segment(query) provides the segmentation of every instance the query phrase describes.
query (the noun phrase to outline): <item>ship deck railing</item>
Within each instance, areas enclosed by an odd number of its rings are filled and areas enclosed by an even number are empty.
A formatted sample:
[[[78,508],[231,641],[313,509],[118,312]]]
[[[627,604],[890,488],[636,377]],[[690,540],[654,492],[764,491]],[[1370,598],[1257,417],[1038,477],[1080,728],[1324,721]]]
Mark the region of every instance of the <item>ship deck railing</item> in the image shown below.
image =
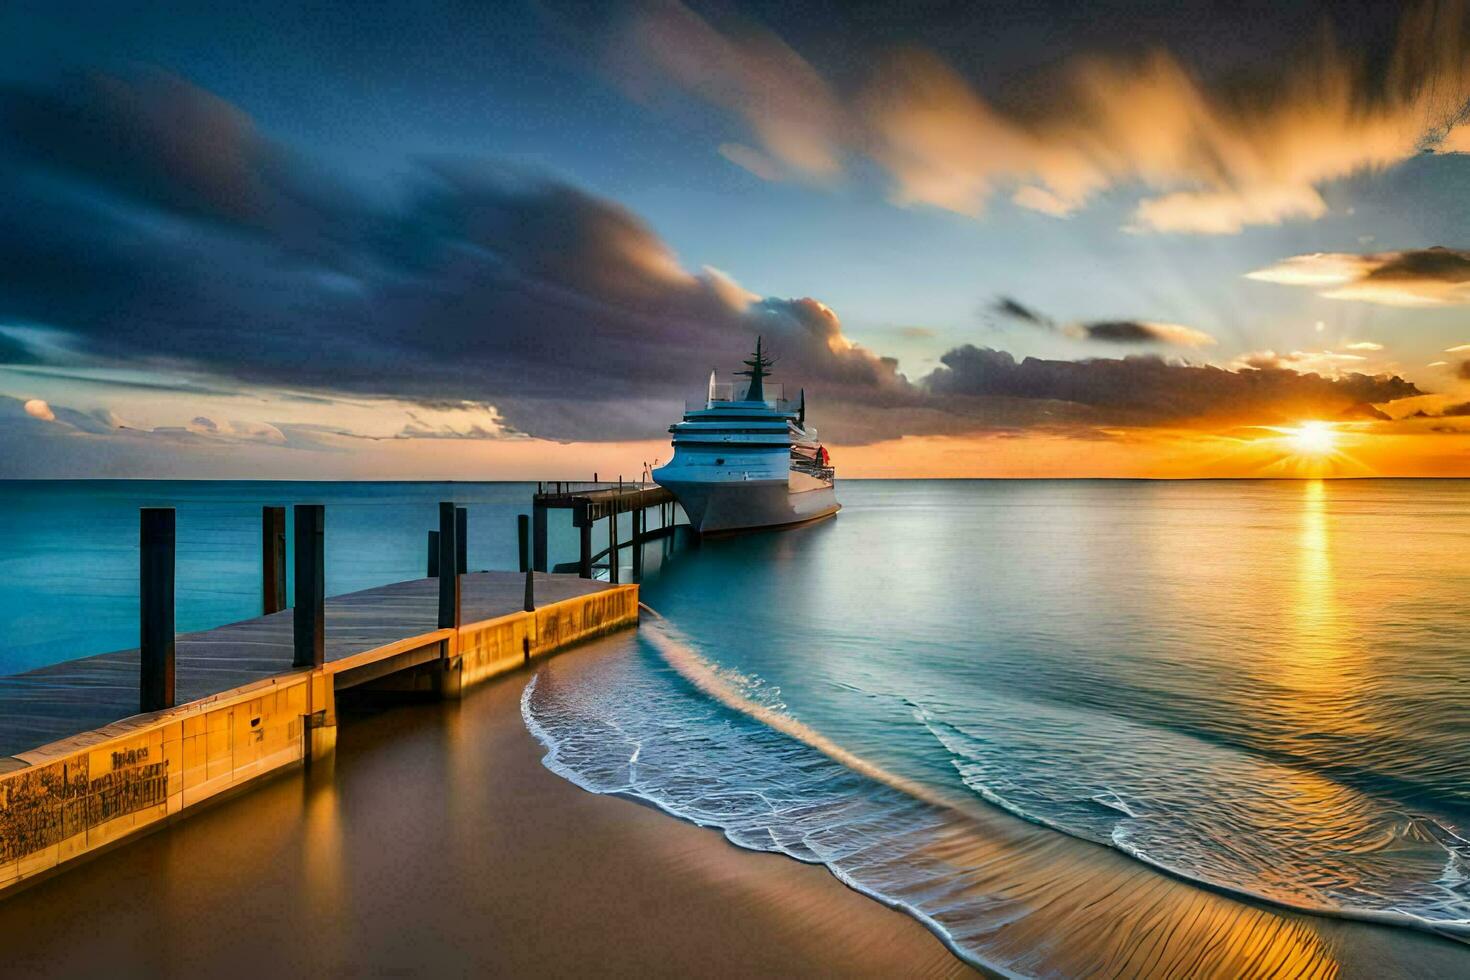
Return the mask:
[[[716,382],[707,393],[697,398],[685,398],[685,413],[708,410],[720,406],[748,404],[753,405],[763,405],[766,409],[785,414],[796,414],[799,410],[799,400],[784,398],[784,387],[781,383],[768,382],[763,385],[764,397],[753,401],[747,400],[748,382]]]

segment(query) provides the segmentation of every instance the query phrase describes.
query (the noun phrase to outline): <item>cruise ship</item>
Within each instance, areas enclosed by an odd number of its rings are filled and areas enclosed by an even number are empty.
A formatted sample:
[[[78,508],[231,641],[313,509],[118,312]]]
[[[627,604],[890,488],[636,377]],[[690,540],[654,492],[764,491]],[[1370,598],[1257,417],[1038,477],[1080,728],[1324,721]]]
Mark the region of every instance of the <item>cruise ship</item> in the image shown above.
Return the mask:
[[[828,516],[840,510],[834,490],[835,472],[814,428],[807,425],[804,389],[795,405],[782,397],[781,387],[767,382],[772,362],[758,337],[754,357],[743,362],[748,369],[734,373],[746,382],[718,383],[712,370],[707,397],[702,403],[687,407],[683,420],[670,427],[674,454],[668,464],[653,471],[653,479],[674,494],[694,527],[703,535],[798,524]]]

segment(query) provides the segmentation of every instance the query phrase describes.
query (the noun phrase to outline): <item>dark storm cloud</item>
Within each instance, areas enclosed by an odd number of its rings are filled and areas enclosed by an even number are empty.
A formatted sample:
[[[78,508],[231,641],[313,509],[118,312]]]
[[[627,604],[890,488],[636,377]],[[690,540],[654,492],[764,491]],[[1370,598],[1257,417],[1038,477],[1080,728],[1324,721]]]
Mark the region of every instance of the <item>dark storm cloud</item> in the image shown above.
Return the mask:
[[[762,332],[792,374],[832,388],[903,389],[893,364],[847,342],[833,313],[812,299],[758,298],[715,271],[687,272],[653,232],[627,210],[562,184],[468,164],[426,164],[402,206],[381,208],[311,178],[291,154],[262,137],[239,110],[180,79],[149,74],[139,79],[92,78],[53,93],[21,88],[0,91],[0,115],[9,137],[0,172],[11,192],[0,205],[0,315],[52,325],[71,334],[87,357],[195,370],[247,382],[372,395],[496,401],[513,427],[554,438],[619,437],[649,433],[614,404],[623,399],[672,399],[703,384],[700,365],[733,361]],[[543,412],[548,399],[566,402],[560,412]]]
[[[174,75],[149,70],[129,79],[99,74],[71,78],[53,91],[16,85],[0,92],[0,129],[8,137],[0,154],[9,153],[17,166],[32,168],[89,194],[154,208],[162,213],[271,237],[290,247],[322,249],[326,239],[353,229],[356,202],[327,180],[313,176],[301,161],[261,135],[247,115],[226,101]]]
[[[383,205],[310,177],[290,153],[261,136],[235,108],[179,79],[151,76],[138,80],[97,79],[54,93],[0,88],[9,150],[0,154],[0,320],[47,325],[86,364],[166,369],[173,377],[197,376],[203,389],[255,384],[315,396],[391,397],[427,403],[492,403],[510,430],[562,440],[656,438],[687,396],[701,392],[708,364],[732,365],[761,334],[779,358],[780,376],[809,386],[827,437],[846,442],[1039,425],[1153,424],[1227,415],[1273,420],[1302,406],[1344,408],[1417,392],[1407,381],[1352,376],[1334,381],[1296,374],[1187,367],[1143,358],[1072,362],[1024,361],[970,347],[950,351],[940,371],[914,384],[898,373],[897,363],[849,342],[836,315],[817,299],[759,297],[715,270],[688,271],[650,228],[621,206],[558,182],[474,163],[425,163],[402,198]],[[1191,342],[1170,325],[1110,323],[1101,332],[1113,340]],[[1011,300],[1012,314],[1047,319]]]
[[[1350,374],[1334,379],[1279,369],[1233,371],[1215,367],[1179,364],[1152,357],[1068,361],[1027,358],[1019,362],[1008,352],[967,346],[950,351],[941,358],[942,366],[924,381],[930,393],[962,404],[964,399],[1020,399],[1039,404],[1081,406],[1094,424],[1139,426],[1239,422],[1264,423],[1336,416],[1359,405],[1381,403],[1422,393],[1402,378]]]

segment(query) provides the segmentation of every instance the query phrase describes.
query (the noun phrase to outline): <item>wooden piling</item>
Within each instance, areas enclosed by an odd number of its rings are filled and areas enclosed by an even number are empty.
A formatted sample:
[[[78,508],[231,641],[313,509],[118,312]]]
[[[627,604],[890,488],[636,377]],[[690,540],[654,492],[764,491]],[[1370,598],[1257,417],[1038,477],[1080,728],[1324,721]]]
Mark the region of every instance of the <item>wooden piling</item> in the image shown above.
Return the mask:
[[[321,668],[324,663],[324,616],[325,594],[324,569],[324,505],[307,505],[294,506],[295,584],[295,598],[293,615],[294,667]]]
[[[591,562],[592,550],[592,521],[586,503],[581,501],[574,512],[574,524],[579,528],[579,576],[589,580],[592,576]]]
[[[439,564],[442,573],[439,577],[439,595],[438,628],[459,628],[461,607],[460,582],[459,575],[454,571],[458,568],[456,534],[458,521],[456,505],[451,502],[441,502],[439,506],[440,519],[439,540]]]
[[[438,578],[440,568],[439,563],[439,531],[429,530],[427,540],[427,556],[426,571],[427,577]]]
[[[262,610],[264,615],[270,615],[286,608],[287,575],[286,570],[286,514],[284,506],[264,506],[262,510]]]
[[[518,568],[522,572],[528,571],[530,567],[529,540],[529,527],[530,519],[526,514],[517,515]]]
[[[538,502],[533,505],[533,567],[535,571],[545,572],[548,568],[548,543],[547,508]]]
[[[140,711],[146,713],[173,707],[175,703],[175,514],[174,508],[141,508],[140,517]]]
[[[467,509],[462,507],[456,507],[456,561],[455,566],[458,574],[467,574]]]
[[[645,518],[645,510],[636,507],[631,513],[632,517],[632,573],[634,581],[640,581],[642,573],[642,559],[643,525]]]
[[[608,516],[608,530],[609,538],[608,561],[609,576],[608,581],[614,583],[618,583],[618,538],[617,515],[616,507],[614,506]]]

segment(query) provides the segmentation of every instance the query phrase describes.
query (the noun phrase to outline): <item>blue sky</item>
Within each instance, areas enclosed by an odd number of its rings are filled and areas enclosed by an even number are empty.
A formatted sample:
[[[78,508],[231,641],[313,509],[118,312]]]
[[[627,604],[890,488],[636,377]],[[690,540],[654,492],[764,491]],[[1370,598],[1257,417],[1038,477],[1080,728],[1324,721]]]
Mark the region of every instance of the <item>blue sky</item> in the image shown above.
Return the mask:
[[[1036,417],[989,401],[990,382],[942,404],[924,381],[967,345],[1060,362],[1147,356],[1222,369],[1395,377],[1432,396],[1429,415],[1470,398],[1451,348],[1470,343],[1463,279],[1412,272],[1404,293],[1363,288],[1435,246],[1463,250],[1470,203],[1470,123],[1452,118],[1470,94],[1463,19],[1431,53],[1410,22],[1377,7],[1334,23],[1330,4],[1231,14],[1197,3],[1165,15],[1131,2],[1096,18],[1059,3],[1019,13],[937,3],[916,15],[903,9],[634,3],[581,11],[559,5],[400,4],[92,5],[17,2],[0,9],[0,75],[11,133],[8,173],[31,196],[12,228],[14,281],[0,284],[0,334],[24,353],[0,370],[0,394],[93,418],[73,435],[16,417],[6,475],[86,475],[89,452],[127,471],[164,452],[181,471],[208,475],[219,461],[173,439],[100,451],[110,433],[184,429],[195,444],[232,437],[284,475],[396,467],[383,443],[426,436],[547,439],[559,445],[659,443],[683,363],[696,389],[709,363],[729,361],[758,329],[776,330],[792,368],[835,406],[829,428],[845,445],[1026,430]],[[508,316],[534,318],[549,290],[578,338],[606,336],[636,364],[661,360],[643,388],[628,365],[603,384],[593,363],[569,365],[558,389],[557,345],[532,321],[500,340],[477,333],[453,372],[444,369],[467,330]],[[1197,419],[1095,403],[1066,416],[1086,441],[1101,427],[1196,426]],[[304,370],[304,359],[351,336],[349,320],[388,308],[397,319],[377,326],[348,371]],[[1348,290],[1290,281],[1281,264],[1320,254],[1355,257]],[[603,245],[677,295],[604,295]],[[122,281],[107,294],[118,314],[77,301],[100,254]],[[265,324],[299,346],[258,364],[241,338]],[[495,264],[442,281],[404,283],[450,254]],[[490,304],[418,345],[415,317],[472,306]],[[557,251],[596,239],[576,270],[543,274]],[[585,404],[599,387],[617,390],[616,424],[591,424],[608,411]],[[473,462],[493,476],[512,450],[483,444]],[[1418,153],[1413,140],[1449,118],[1438,152]],[[234,178],[269,188],[257,201],[229,201]],[[1376,92],[1385,77],[1429,96],[1386,100]],[[295,452],[287,458],[252,443],[267,427]],[[1209,343],[1169,343],[1157,323],[1208,336]],[[201,169],[172,187],[180,144]],[[1142,324],[1123,345],[1094,324]],[[678,357],[631,354],[654,341]],[[500,380],[475,383],[473,357]],[[518,366],[494,364],[497,349],[514,350]],[[1004,297],[1035,316],[998,313]],[[836,408],[883,403],[888,414]],[[482,291],[480,275],[507,275]]]

